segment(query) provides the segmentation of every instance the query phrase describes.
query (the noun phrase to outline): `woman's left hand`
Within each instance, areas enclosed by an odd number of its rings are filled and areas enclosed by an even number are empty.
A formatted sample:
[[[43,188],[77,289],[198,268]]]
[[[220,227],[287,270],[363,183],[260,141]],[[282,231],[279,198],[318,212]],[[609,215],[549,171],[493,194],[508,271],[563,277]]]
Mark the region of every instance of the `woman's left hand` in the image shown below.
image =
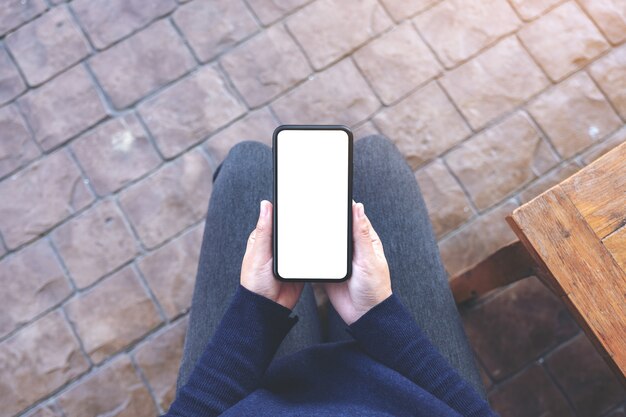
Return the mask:
[[[266,200],[261,200],[260,211],[256,227],[249,236],[241,270],[241,283],[245,288],[280,304],[290,309],[294,308],[301,294],[304,284],[303,282],[284,282],[275,278],[273,272],[272,238],[273,228],[272,203]]]

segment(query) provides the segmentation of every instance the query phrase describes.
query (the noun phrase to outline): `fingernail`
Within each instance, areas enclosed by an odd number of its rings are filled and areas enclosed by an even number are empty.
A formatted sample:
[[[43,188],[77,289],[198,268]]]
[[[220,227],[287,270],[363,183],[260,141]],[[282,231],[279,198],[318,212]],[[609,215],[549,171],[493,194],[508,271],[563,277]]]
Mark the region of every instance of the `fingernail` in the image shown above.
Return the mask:
[[[357,218],[362,218],[364,214],[364,207],[363,203],[357,203]]]
[[[261,217],[265,217],[267,213],[267,205],[265,202],[265,200],[261,200],[260,205],[260,215]]]

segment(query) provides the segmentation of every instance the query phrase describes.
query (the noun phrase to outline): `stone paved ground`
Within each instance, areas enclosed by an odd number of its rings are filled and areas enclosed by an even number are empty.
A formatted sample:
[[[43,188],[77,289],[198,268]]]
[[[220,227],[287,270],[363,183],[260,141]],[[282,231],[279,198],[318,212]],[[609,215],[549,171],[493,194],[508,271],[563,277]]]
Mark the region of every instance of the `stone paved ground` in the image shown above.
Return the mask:
[[[626,138],[626,3],[622,0],[199,0],[177,3],[173,0],[4,0],[0,6],[0,400],[0,417],[23,415],[42,417],[117,416],[152,416],[167,409],[172,399],[213,170],[236,142],[249,138],[269,143],[272,129],[280,123],[344,123],[354,128],[357,138],[376,131],[392,138],[406,156],[425,195],[446,267],[453,275],[514,239],[502,217]],[[493,406],[505,416],[624,416],[626,395],[564,308],[534,277],[502,289],[462,309],[465,324],[480,363]]]

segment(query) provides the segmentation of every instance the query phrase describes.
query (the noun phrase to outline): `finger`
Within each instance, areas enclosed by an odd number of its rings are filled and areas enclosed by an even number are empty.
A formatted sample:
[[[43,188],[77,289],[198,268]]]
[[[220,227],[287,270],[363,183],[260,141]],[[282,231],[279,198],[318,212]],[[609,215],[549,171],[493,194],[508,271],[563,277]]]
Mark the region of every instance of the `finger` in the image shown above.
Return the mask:
[[[296,296],[296,301],[300,296],[304,287],[304,282],[297,282],[287,283],[283,282],[282,285],[291,287],[293,292]]]
[[[373,229],[364,212],[364,208],[363,203],[358,203],[353,206],[353,231],[354,249],[357,255],[367,257],[374,255],[374,247],[372,243],[372,233]]]
[[[249,235],[246,246],[246,253],[250,252],[253,246],[255,240],[256,234],[256,226],[251,233]]]
[[[378,234],[371,223],[370,219],[369,219],[366,214],[365,218],[370,230],[370,235],[372,242],[375,247],[379,244],[382,248],[382,242],[380,239]]]
[[[335,294],[338,290],[339,292],[339,287],[347,285],[348,281],[344,281],[339,283],[331,282],[325,282],[322,286],[331,303],[332,304],[335,298]]]
[[[371,223],[371,221],[367,215],[365,215],[365,220],[369,227],[369,232],[373,248],[376,253],[380,256],[384,257],[384,249],[382,241]]]
[[[371,223],[371,221],[367,215],[365,217],[370,229],[370,234],[374,250],[381,258],[385,258],[384,249],[383,243],[375,229]]]
[[[256,226],[252,233],[251,233],[249,241],[251,245],[251,250],[256,253],[260,253],[271,252],[272,236],[272,204],[266,200],[261,200],[260,204],[259,215]]]

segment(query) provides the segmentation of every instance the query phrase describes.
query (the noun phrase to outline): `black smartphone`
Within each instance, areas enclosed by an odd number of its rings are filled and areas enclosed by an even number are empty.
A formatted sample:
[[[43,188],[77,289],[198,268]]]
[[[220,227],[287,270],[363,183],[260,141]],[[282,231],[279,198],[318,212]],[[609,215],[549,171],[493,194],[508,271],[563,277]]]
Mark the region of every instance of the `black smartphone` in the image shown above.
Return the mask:
[[[348,127],[341,125],[282,125],[275,129],[273,136],[273,163],[274,179],[273,202],[273,269],[275,278],[286,281],[342,281],[350,278],[352,262],[352,190],[353,134]]]

